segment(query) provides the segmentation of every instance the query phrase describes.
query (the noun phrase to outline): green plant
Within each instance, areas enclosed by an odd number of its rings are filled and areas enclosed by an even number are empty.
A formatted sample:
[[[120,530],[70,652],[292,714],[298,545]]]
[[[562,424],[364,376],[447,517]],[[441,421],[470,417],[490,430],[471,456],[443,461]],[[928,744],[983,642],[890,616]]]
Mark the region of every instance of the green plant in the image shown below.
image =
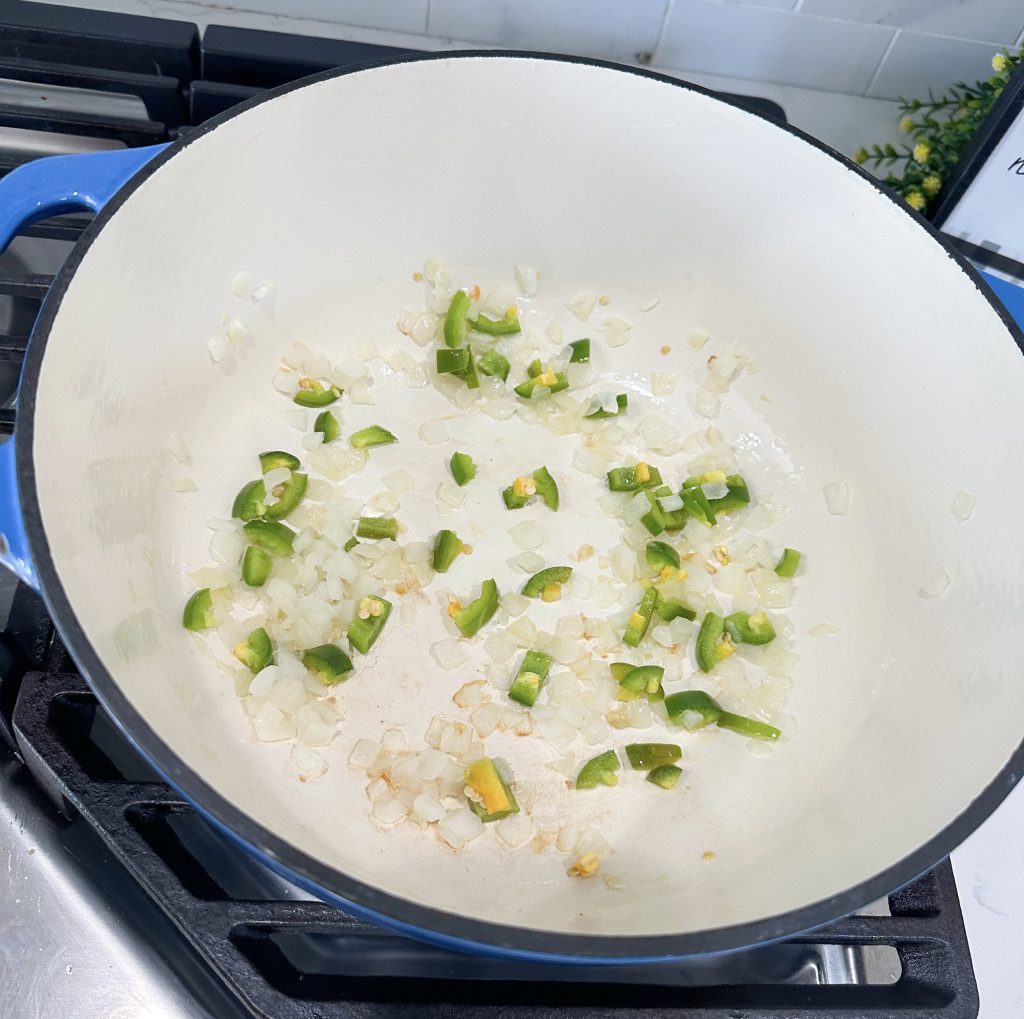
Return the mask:
[[[901,118],[899,124],[901,130],[912,137],[914,144],[897,146],[890,144],[858,149],[853,158],[857,163],[869,165],[876,169],[883,166],[895,168],[882,180],[916,210],[926,212],[940,193],[949,173],[1021,62],[1024,51],[1014,54],[1004,49],[992,57],[993,77],[970,85],[960,81],[939,97],[929,94],[929,100],[900,100]],[[902,164],[902,173],[897,172],[897,164]]]

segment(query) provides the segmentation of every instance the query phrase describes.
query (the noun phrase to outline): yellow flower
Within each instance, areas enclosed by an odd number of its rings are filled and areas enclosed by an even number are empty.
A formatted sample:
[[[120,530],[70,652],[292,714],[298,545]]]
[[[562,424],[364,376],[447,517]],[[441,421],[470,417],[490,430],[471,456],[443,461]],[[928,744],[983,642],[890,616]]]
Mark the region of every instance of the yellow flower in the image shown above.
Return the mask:
[[[925,141],[921,140],[916,143],[912,151],[912,156],[915,161],[921,164],[925,163],[928,159],[931,153],[931,146]]]
[[[992,58],[991,64],[993,69],[998,73],[1004,72],[1009,67],[1009,61],[1006,55],[1002,53],[996,53]]]
[[[920,191],[914,190],[909,192],[905,196],[905,201],[914,209],[918,211],[922,210],[926,204],[926,199]]]
[[[869,155],[867,151],[861,146],[853,155],[853,160],[858,164],[863,164],[868,159]]]
[[[941,188],[942,183],[941,178],[938,174],[931,173],[925,176],[921,184],[921,191],[929,198],[935,197]]]
[[[904,133],[909,133],[913,130],[914,124],[913,120],[909,115],[905,115],[899,122],[899,129]]]

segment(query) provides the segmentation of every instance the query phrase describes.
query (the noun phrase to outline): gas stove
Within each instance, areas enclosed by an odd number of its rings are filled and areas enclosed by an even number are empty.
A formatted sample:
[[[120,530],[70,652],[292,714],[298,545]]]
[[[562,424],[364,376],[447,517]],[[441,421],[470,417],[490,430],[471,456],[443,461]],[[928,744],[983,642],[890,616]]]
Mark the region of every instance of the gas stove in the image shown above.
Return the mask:
[[[146,765],[95,701],[60,641],[38,596],[0,573],[0,856],[0,920],[4,1015],[107,1015],[320,1017],[374,1015],[539,1017],[567,1012],[592,1016],[710,1019],[887,1016],[969,1019],[979,1014],[978,991],[956,884],[949,861],[861,913],[785,942],[728,955],[660,965],[570,966],[496,960],[444,951],[368,925],[312,898],[231,846]],[[396,48],[209,25],[203,33],[188,23],[8,1],[0,12],[0,174],[41,155],[143,145],[175,138],[213,115],[269,87],[327,68],[389,56]],[[39,302],[88,216],[57,217],[29,228],[0,258],[0,442],[16,427],[15,382]],[[732,97],[782,120],[784,111],[766,100]]]

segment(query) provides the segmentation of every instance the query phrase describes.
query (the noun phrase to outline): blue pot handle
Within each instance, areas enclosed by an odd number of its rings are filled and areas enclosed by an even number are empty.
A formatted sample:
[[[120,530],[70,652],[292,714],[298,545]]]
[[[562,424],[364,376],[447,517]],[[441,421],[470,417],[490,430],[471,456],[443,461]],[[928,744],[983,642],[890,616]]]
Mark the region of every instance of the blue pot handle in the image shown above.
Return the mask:
[[[86,210],[98,212],[124,184],[166,145],[156,145],[141,148],[45,158],[24,164],[0,180],[0,253],[6,248],[17,233],[32,223],[56,215]],[[32,563],[18,496],[15,457],[15,442],[14,438],[0,444],[0,563],[11,569],[22,580],[38,590],[38,581]]]

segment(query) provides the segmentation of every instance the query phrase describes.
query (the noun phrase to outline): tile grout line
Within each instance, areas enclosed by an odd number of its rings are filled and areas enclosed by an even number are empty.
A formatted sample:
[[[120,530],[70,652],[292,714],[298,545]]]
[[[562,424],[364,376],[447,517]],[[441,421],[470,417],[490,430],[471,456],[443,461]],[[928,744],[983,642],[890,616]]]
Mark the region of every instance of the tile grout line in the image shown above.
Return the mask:
[[[657,53],[660,46],[667,23],[673,7],[674,0],[666,0],[664,10],[654,44],[651,53],[650,65],[656,65],[657,61]]]
[[[896,42],[903,29],[897,28],[885,50],[863,93],[864,97],[875,98],[870,96],[871,90],[875,84]]]

